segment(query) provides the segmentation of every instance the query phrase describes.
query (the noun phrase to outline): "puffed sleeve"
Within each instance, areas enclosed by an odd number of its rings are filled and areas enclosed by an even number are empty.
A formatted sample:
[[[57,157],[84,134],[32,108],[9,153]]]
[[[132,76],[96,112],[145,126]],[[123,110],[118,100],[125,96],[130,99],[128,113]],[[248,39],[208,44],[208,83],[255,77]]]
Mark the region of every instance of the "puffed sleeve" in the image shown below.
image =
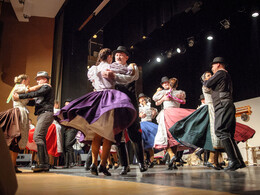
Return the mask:
[[[155,102],[160,100],[166,93],[166,90],[163,90],[156,92],[153,96],[152,98]]]
[[[28,91],[28,87],[26,87],[26,86],[22,84],[19,84],[15,86],[14,93],[23,94],[23,93],[27,93]]]

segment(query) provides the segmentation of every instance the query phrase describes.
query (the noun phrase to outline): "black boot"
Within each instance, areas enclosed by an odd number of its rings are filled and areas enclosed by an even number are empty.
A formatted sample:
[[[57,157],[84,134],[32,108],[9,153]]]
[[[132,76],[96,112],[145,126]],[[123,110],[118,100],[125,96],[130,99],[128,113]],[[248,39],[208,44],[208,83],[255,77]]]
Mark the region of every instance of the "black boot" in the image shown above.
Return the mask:
[[[107,176],[111,176],[111,173],[107,170],[105,166],[99,165],[98,170],[99,172],[103,172],[103,174]]]
[[[210,167],[211,162],[210,164],[208,161],[210,153],[210,151],[208,150],[204,150],[204,154],[203,165],[209,167]]]
[[[44,163],[46,162],[45,157],[45,145],[37,145],[37,149],[38,151],[37,153],[39,161],[39,164],[34,167],[32,167],[33,172],[36,172],[49,171],[49,167],[48,163]]]
[[[167,171],[168,170],[176,169],[177,170],[178,169],[176,163],[177,157],[174,155],[171,159],[168,165]]]
[[[118,151],[121,167],[122,165],[122,171],[121,169],[120,175],[126,175],[128,171],[129,172],[130,172],[129,161],[128,153],[126,148],[126,144],[123,142],[121,142],[118,146]]]
[[[143,142],[141,141],[137,143],[134,143],[133,141],[133,146],[135,153],[138,163],[140,171],[143,172],[147,171],[148,168],[147,167],[144,161],[144,151]]]
[[[188,163],[186,162],[182,159],[183,153],[183,151],[178,151],[176,155],[177,157],[176,162],[178,162],[177,166],[184,166],[184,164]]]
[[[204,151],[204,150],[205,149],[201,148],[194,154],[202,161],[203,161],[202,157],[201,156]]]
[[[86,171],[90,170],[90,166],[92,162],[92,149],[91,146],[88,152],[84,166]]]
[[[239,157],[242,158],[241,154],[234,140],[230,138],[227,138],[222,140],[223,145],[229,159],[229,161],[228,166],[223,170],[230,171],[234,171],[238,169],[239,168],[243,168],[243,166],[241,162],[240,161]]]
[[[67,151],[65,154],[65,165],[61,168],[65,169],[68,169],[69,167],[69,154]]]

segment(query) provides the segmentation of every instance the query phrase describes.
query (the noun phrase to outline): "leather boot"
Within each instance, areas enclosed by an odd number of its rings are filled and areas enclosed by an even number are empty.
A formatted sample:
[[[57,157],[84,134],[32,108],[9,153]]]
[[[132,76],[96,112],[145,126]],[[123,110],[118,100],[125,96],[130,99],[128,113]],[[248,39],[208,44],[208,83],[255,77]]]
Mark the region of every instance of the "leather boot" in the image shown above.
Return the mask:
[[[61,168],[65,169],[69,168],[69,154],[67,151],[65,154],[65,165]]]
[[[206,150],[204,150],[204,154],[203,165],[209,167],[210,167],[211,162],[210,164],[208,161],[210,153],[210,151]]]
[[[128,153],[127,151],[126,144],[123,142],[121,142],[118,146],[118,152],[120,161],[122,168],[121,173],[120,171],[120,175],[126,175],[128,171],[129,172],[130,172],[129,161]]]
[[[203,161],[202,157],[201,156],[204,151],[204,150],[205,149],[201,148],[194,154],[202,161]]]
[[[144,161],[144,151],[143,142],[141,141],[142,142],[134,143],[133,141],[133,146],[135,153],[138,163],[140,171],[143,172],[147,171],[148,168],[147,167]]]
[[[86,171],[89,170],[90,170],[90,166],[92,162],[92,149],[90,146],[90,148],[87,155],[86,159],[85,164],[84,166]]]
[[[185,151],[178,151],[176,155],[177,157],[176,162],[178,162],[177,166],[184,166],[184,164],[188,163],[186,162],[182,159],[183,153]]]
[[[227,138],[222,140],[223,145],[229,159],[229,161],[228,166],[223,170],[230,171],[234,171],[243,166],[240,162],[239,157],[240,156],[242,157],[240,152],[234,140],[230,138]]]
[[[46,165],[45,160],[45,145],[37,145],[37,149],[38,151],[37,153],[39,161],[39,164],[34,167],[32,167],[33,172],[36,172],[49,171],[49,167],[48,162]]]

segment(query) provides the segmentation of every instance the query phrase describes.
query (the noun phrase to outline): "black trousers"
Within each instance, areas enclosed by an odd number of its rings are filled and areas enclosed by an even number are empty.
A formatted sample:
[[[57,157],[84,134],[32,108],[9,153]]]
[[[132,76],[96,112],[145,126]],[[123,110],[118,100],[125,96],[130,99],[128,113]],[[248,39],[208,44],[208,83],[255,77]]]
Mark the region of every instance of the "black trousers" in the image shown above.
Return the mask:
[[[77,130],[73,128],[65,128],[63,125],[61,131],[62,136],[63,144],[64,153],[69,152],[74,152],[74,150],[72,146],[75,144],[76,140],[75,138],[78,131],[79,130]]]
[[[219,104],[214,106],[215,112],[215,133],[217,137],[221,140],[229,138],[233,139],[234,137],[236,122],[235,114],[236,112],[235,106],[231,100],[227,100],[225,101],[221,101]]]

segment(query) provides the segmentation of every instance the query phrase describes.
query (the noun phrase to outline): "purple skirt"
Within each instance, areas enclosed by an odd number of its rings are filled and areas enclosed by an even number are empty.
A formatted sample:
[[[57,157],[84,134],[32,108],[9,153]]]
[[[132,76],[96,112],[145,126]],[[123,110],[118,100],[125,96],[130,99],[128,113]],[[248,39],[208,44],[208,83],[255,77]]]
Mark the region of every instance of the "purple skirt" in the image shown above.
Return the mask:
[[[132,104],[130,98],[126,94],[114,89],[107,89],[109,90],[91,92],[83,96],[76,99],[66,106],[61,109],[58,113],[54,115],[55,120],[56,120],[63,125],[63,121],[71,122],[76,116],[80,116],[86,120],[90,124],[95,122],[105,113],[109,111],[114,109],[114,123],[113,125],[114,129],[118,129],[113,133],[117,134],[119,130],[121,131],[129,127],[134,121],[137,116],[135,108]]]

